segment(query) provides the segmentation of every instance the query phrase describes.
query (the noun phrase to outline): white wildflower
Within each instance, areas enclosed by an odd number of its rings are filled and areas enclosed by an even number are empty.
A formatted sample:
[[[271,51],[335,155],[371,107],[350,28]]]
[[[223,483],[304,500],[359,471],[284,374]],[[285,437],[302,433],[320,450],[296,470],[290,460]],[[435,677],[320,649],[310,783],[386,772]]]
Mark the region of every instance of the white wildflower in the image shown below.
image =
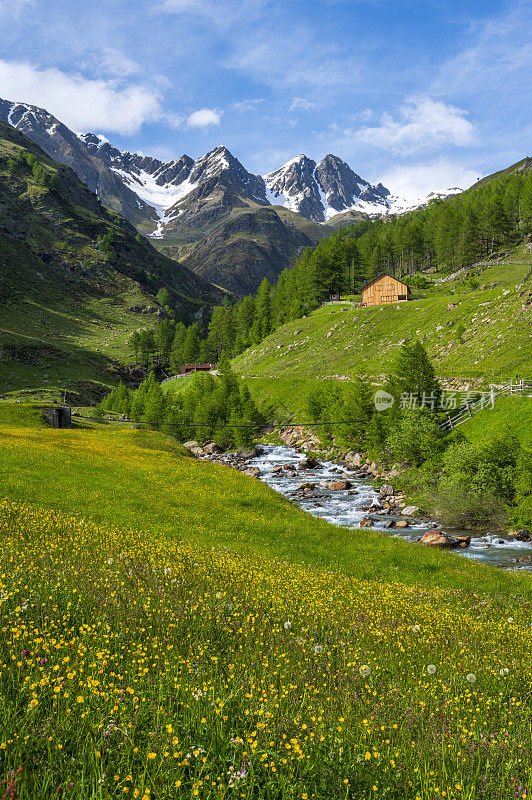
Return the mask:
[[[436,673],[437,669],[435,665],[431,664],[427,666],[427,673],[431,675],[433,675]]]
[[[219,590],[215,595],[216,599],[218,599],[218,600],[222,598],[222,594]]]
[[[323,651],[323,646],[319,645],[315,645],[314,648],[314,653],[317,654],[321,654]]]
[[[469,673],[466,675],[466,679],[469,683],[473,684],[476,680],[476,675],[473,673]]]
[[[362,665],[359,669],[360,674],[364,677],[366,677],[370,675],[371,669],[369,665]]]
[[[502,678],[503,677],[509,674],[509,669],[506,667],[499,669],[499,674]]]
[[[291,626],[292,628],[292,623],[289,621],[285,621],[284,624],[284,629],[286,630],[290,630]]]
[[[412,627],[412,632],[417,633],[418,631],[419,633],[421,629],[419,624],[417,624]]]

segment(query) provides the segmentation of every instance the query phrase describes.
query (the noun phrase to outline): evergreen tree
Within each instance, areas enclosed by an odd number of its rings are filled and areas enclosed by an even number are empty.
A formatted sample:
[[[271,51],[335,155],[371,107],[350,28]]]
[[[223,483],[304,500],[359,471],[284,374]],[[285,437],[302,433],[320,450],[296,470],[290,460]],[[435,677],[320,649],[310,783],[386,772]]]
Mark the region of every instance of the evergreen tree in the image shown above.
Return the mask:
[[[396,414],[406,404],[418,407],[423,406],[431,412],[437,412],[440,404],[441,389],[428,354],[423,345],[418,339],[412,342],[407,341],[402,345],[394,366],[393,374],[390,380],[389,389],[396,399],[393,410]]]
[[[166,412],[166,401],[165,396],[159,383],[155,382],[148,390],[146,394],[144,406],[144,411],[142,415],[142,421],[150,424],[150,427],[157,429],[162,427],[160,423],[164,421]]]
[[[138,345],[141,358],[146,366],[148,366],[153,357],[156,348],[155,341],[154,332],[147,329],[145,329],[139,332],[139,336]]]
[[[159,305],[169,310],[172,308],[172,299],[170,293],[166,287],[161,287],[156,295],[156,299]]]
[[[182,349],[181,358],[183,364],[197,363],[200,355],[201,338],[201,333],[199,323],[194,322],[187,330]]]
[[[159,354],[160,361],[164,364],[168,364],[175,334],[176,325],[170,318],[165,318],[158,323],[154,335],[155,345]]]
[[[170,365],[173,372],[178,372],[182,364],[186,363],[183,358],[183,348],[185,340],[187,334],[187,330],[185,326],[181,321],[175,324],[175,330],[170,353]]]
[[[134,351],[135,362],[138,362],[139,351],[140,339],[140,334],[138,330],[132,333],[130,337],[129,342],[130,346],[133,347]]]
[[[457,254],[459,265],[469,265],[476,261],[481,255],[481,242],[479,221],[475,211],[471,209],[463,218],[459,232]]]

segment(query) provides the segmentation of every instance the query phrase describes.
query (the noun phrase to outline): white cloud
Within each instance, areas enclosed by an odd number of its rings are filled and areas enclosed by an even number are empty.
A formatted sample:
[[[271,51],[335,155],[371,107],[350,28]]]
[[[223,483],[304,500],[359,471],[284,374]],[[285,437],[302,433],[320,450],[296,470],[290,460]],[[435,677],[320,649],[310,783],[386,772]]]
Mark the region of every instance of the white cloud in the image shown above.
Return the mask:
[[[314,109],[318,106],[316,103],[305,98],[296,96],[292,98],[291,104],[288,110],[303,110],[305,111]]]
[[[374,145],[396,153],[404,154],[432,150],[442,145],[466,146],[474,142],[474,127],[465,117],[465,111],[429,97],[422,97],[409,101],[400,107],[396,119],[387,113],[383,115],[378,125],[364,127],[354,132],[350,131],[359,141]]]
[[[111,47],[103,49],[100,65],[100,71],[106,75],[116,76],[118,78],[125,78],[142,73],[142,68],[138,63],[126,56],[120,51]]]
[[[195,111],[190,114],[187,119],[187,123],[188,127],[197,128],[205,128],[212,125],[217,126],[220,124],[221,116],[221,112],[212,109],[204,108]]]
[[[337,92],[364,80],[366,76],[364,59],[359,52],[356,58],[342,50],[334,43],[320,41],[311,30],[300,29],[286,34],[286,30],[265,24],[255,30],[249,30],[234,43],[225,65],[277,90],[286,88],[305,95],[305,100],[321,103],[324,96],[330,97]]]
[[[239,113],[256,110],[259,105],[266,100],[263,98],[256,98],[254,99],[248,99],[241,101],[236,101],[231,104],[231,108]]]
[[[530,77],[532,69],[532,49],[530,43],[530,31],[532,27],[532,6],[529,0],[522,0],[503,15],[487,20],[473,32],[470,45],[444,64],[433,83],[433,90],[441,95],[482,96],[484,103],[486,96],[493,98],[498,103],[503,99],[503,109],[510,103],[515,103],[520,106],[530,98]]]
[[[218,28],[227,30],[231,30],[238,21],[243,20],[247,23],[251,23],[259,17],[265,8],[270,4],[273,0],[247,0],[243,2],[239,0],[199,0],[163,0],[159,8],[163,12],[172,14],[187,15],[198,20],[203,24],[206,20]]]
[[[395,167],[379,176],[379,181],[390,190],[392,194],[406,199],[408,203],[414,203],[424,199],[430,192],[442,192],[448,189],[455,188],[465,189],[472,185],[482,174],[478,171],[455,163],[447,159],[442,159],[431,163],[413,166],[401,166]]]
[[[43,107],[74,130],[92,130],[96,129],[124,134],[135,133],[146,120],[157,119],[162,116],[159,96],[153,89],[140,85],[120,85],[112,81],[88,79],[76,73],[68,74],[56,69],[39,69],[26,62],[8,62],[0,59],[0,96],[11,100],[25,102]]]

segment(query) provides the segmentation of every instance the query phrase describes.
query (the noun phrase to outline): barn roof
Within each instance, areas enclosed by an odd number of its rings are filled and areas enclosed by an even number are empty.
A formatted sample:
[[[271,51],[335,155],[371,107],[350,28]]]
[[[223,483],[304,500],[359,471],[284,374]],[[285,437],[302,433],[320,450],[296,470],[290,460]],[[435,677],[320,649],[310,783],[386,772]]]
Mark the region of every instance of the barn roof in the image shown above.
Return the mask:
[[[363,286],[362,291],[366,289],[381,278],[386,276],[392,279],[409,289],[408,285],[393,276],[386,273],[381,273]]]

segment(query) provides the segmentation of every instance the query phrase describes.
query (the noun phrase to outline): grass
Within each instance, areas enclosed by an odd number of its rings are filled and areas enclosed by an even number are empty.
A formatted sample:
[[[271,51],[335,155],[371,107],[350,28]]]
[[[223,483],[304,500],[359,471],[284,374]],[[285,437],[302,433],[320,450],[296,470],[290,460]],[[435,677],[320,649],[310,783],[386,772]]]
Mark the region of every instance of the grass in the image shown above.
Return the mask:
[[[471,442],[480,442],[496,435],[512,434],[516,436],[524,446],[532,447],[532,399],[527,397],[513,396],[502,396],[496,399],[494,409],[487,409],[474,416],[458,428]]]
[[[140,327],[154,327],[158,317],[146,308],[157,309],[155,295],[161,286],[167,285],[185,313],[191,314],[222,295],[202,284],[180,265],[162,257],[146,241],[136,237],[133,228],[113,212],[99,205],[95,197],[70,171],[48,158],[31,142],[12,128],[0,122],[0,230],[0,262],[2,266],[2,290],[0,300],[0,390],[3,396],[32,398],[46,401],[57,400],[67,387],[73,402],[93,402],[128,372],[122,368],[134,360],[128,341],[132,332]],[[31,151],[48,175],[53,175],[58,185],[50,192],[37,182],[24,158],[17,158]],[[114,248],[107,254],[101,239],[111,231],[115,240]]]
[[[381,534],[353,531],[334,526],[303,513],[263,483],[223,466],[194,460],[185,449],[171,438],[156,432],[100,426],[96,429],[40,430],[0,424],[0,482],[5,497],[44,508],[80,513],[91,518],[96,524],[132,525],[176,538],[187,537],[204,546],[227,546],[243,554],[293,560],[323,568],[342,569],[363,579],[399,579],[410,584],[422,580],[454,588],[485,587],[494,592],[523,590],[522,581],[510,574],[467,563],[451,554],[418,548]]]
[[[140,292],[133,282],[123,276],[117,276],[114,295],[97,297],[86,294],[74,298],[66,305],[62,294],[47,283],[33,282],[33,289],[23,295],[14,294],[2,303],[2,331],[0,337],[4,356],[0,361],[0,384],[4,396],[14,397],[30,393],[35,400],[57,399],[67,386],[74,393],[84,381],[92,381],[105,388],[116,382],[116,364],[133,362],[133,355],[128,341],[133,331],[149,324],[148,315],[131,312],[130,307],[149,305],[152,300]]]
[[[16,404],[4,402],[0,402],[0,430],[5,426],[22,426],[28,428],[45,428],[46,424],[40,407],[32,404]]]
[[[336,528],[305,514],[261,483],[224,467],[194,460],[163,434],[110,428],[60,431],[7,424],[0,424],[3,548],[0,557],[0,775],[11,781],[19,798],[70,796],[80,800],[132,797],[269,798],[351,800],[442,797],[493,800],[530,793],[529,703],[532,633],[529,622],[532,582],[528,576],[499,571],[370,532]]]
[[[427,348],[439,375],[446,377],[456,376],[466,380],[474,378],[489,381],[528,374],[532,357],[532,350],[527,311],[523,309],[523,291],[529,291],[520,285],[528,267],[517,264],[487,267],[478,279],[485,285],[498,284],[493,288],[473,291],[456,279],[417,293],[426,295],[410,302],[376,307],[358,308],[340,303],[323,306],[307,317],[284,325],[260,344],[249,349],[233,361],[235,369],[250,379],[250,389],[257,378],[271,380],[270,394],[278,379],[315,379],[344,377],[360,373],[379,379],[388,372],[400,345],[406,338],[419,338]],[[466,329],[460,342],[454,330],[461,321]],[[515,252],[516,261],[522,258],[521,250]]]

